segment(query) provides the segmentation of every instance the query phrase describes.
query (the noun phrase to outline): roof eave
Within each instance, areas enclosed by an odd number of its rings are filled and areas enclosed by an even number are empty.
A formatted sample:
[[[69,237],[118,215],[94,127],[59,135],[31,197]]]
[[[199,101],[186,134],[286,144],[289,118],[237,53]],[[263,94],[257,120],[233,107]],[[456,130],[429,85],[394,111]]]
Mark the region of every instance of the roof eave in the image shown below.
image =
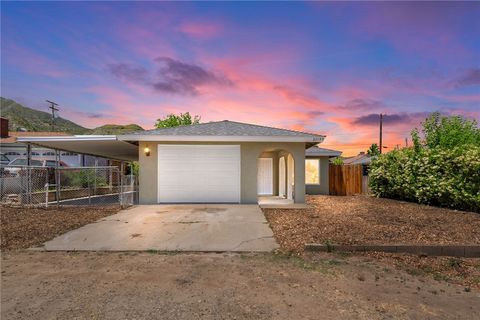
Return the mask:
[[[117,136],[118,140],[127,141],[169,141],[167,142],[178,141],[203,142],[215,141],[226,142],[292,142],[319,143],[323,142],[325,136],[318,135],[306,136],[230,136],[195,136],[191,135],[187,136],[173,135],[136,135],[123,135]]]

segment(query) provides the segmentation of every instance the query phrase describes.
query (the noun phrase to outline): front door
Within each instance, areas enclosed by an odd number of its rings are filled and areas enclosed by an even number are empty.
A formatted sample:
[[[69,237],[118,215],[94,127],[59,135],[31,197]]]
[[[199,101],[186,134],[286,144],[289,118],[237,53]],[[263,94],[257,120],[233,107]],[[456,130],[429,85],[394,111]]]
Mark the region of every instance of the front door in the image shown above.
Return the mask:
[[[273,195],[273,158],[259,158],[257,162],[258,171],[257,172],[257,195]]]

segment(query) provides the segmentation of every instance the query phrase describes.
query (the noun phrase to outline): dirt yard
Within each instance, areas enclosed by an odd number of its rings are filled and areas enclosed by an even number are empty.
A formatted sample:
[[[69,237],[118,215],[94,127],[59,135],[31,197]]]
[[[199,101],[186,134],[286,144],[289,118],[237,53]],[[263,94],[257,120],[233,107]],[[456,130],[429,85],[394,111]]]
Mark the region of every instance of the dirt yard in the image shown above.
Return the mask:
[[[86,207],[63,207],[59,208],[53,207],[47,209],[43,208],[19,208],[0,206],[1,236],[1,251],[8,250],[26,248],[39,245],[46,241],[64,233],[82,226],[86,224],[94,222],[99,219],[119,212],[119,206]]]
[[[330,319],[480,319],[480,292],[397,270],[371,257],[357,256],[348,257],[329,254],[316,255],[307,260],[281,254],[240,255],[236,254],[161,254],[156,252],[138,253],[76,253],[11,251],[3,254],[2,265],[1,319],[183,319],[300,319]]]
[[[299,252],[303,251],[304,243],[359,244],[480,244],[480,214],[452,210],[387,199],[383,199],[365,196],[348,196],[344,197],[328,196],[308,196],[307,201],[311,208],[295,210],[275,209],[263,209],[277,240],[284,249]]]

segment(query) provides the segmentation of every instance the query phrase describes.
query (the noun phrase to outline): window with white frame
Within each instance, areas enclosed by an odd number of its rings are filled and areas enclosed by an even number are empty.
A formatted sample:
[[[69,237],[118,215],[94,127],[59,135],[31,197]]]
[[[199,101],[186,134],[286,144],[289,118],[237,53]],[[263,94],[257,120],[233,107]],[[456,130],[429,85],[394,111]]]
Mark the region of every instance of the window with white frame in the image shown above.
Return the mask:
[[[306,159],[305,162],[305,183],[308,184],[320,184],[320,160],[318,159]]]

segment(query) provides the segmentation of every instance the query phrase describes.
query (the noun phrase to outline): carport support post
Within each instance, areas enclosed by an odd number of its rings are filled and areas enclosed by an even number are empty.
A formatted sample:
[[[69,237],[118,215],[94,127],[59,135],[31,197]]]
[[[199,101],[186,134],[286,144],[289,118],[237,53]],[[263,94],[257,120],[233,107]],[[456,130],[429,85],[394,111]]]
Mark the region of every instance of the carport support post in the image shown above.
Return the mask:
[[[58,150],[55,150],[55,176],[56,194],[56,201],[57,207],[59,207],[60,195],[60,180],[59,163],[60,159],[59,152]]]
[[[31,172],[31,144],[29,143],[27,143],[27,170],[28,174],[27,179],[27,189],[26,187],[27,195],[27,203],[30,204],[31,204],[32,183]]]
[[[120,206],[124,205],[123,204],[123,181],[124,165],[124,161],[122,161],[120,162],[119,179],[119,198]]]

